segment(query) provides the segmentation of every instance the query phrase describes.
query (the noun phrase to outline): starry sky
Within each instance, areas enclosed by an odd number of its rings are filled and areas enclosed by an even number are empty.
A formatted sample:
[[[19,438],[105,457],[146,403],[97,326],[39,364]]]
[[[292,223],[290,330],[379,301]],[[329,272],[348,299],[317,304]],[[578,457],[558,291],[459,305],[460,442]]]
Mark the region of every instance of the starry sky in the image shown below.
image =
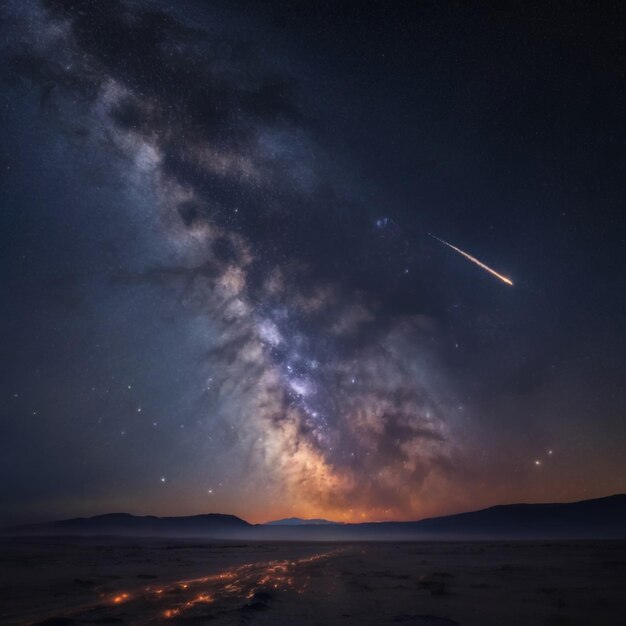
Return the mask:
[[[437,2],[284,3],[135,0],[5,0],[1,6],[0,211],[2,373],[0,383],[0,522],[17,522],[120,511],[142,514],[232,513],[254,522],[293,515],[351,521],[418,518],[511,502],[567,501],[626,491],[625,225],[626,135],[626,10],[623,3]],[[430,233],[464,250],[514,281],[511,287],[436,240]]]

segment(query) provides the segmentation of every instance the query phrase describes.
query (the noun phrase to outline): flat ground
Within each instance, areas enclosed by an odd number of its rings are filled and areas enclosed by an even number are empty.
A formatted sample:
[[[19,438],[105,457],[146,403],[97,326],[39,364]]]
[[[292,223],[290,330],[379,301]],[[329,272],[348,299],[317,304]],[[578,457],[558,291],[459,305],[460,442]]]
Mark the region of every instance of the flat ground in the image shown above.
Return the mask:
[[[116,539],[0,539],[0,623],[5,624],[222,624],[296,625],[307,624],[400,624],[430,626],[513,626],[626,625],[626,542],[364,543],[343,544],[226,542]]]

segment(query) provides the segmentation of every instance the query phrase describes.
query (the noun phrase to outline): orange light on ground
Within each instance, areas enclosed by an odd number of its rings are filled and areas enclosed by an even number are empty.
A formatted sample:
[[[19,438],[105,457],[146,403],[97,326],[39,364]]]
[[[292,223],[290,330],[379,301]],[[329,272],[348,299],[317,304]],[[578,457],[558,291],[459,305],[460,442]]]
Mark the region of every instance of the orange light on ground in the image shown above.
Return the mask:
[[[112,600],[114,604],[119,604],[129,599],[129,594],[125,593],[123,593],[116,596]]]

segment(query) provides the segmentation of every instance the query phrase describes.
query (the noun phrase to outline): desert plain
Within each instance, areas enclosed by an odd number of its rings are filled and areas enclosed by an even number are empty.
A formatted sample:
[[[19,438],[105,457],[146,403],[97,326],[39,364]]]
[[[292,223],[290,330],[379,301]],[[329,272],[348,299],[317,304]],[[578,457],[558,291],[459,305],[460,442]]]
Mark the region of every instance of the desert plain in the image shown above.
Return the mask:
[[[559,542],[381,542],[359,543],[249,542],[199,540],[198,539],[49,538],[5,538],[0,544],[0,623],[61,625],[84,624],[209,624],[213,625],[392,624],[435,626],[535,625],[540,626],[612,626],[626,624],[626,542],[579,541]]]

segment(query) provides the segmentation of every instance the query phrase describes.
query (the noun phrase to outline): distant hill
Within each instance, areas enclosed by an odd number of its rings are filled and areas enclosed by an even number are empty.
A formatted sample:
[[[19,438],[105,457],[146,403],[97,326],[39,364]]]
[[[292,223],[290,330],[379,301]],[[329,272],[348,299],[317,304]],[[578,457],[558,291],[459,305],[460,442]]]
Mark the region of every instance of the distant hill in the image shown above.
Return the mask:
[[[626,493],[601,498],[570,503],[553,503],[500,505],[477,511],[423,520],[415,524],[421,532],[459,533],[490,537],[502,535],[527,538],[548,536],[561,537],[592,537],[597,538],[622,537],[626,538]]]
[[[413,532],[418,535],[448,538],[494,539],[577,538],[626,538],[626,493],[601,498],[570,503],[552,503],[500,505],[477,511],[427,519],[416,522],[397,523],[391,522],[377,525],[379,532],[386,532],[391,534]],[[360,528],[372,524],[359,524]]]
[[[57,535],[81,535],[158,536],[228,536],[246,529],[254,528],[249,523],[233,515],[217,514],[208,514],[180,517],[135,516],[127,513],[114,513],[85,518],[75,518],[47,523],[19,526],[8,529],[11,533],[26,534]]]
[[[247,540],[287,540],[340,541],[363,540],[479,540],[502,539],[626,539],[626,494],[571,503],[500,505],[477,511],[410,522],[390,522],[347,524],[292,518],[255,526],[233,515],[210,514],[184,517],[171,517],[137,516],[121,513],[16,527],[5,529],[5,533],[26,535],[99,535],[233,538]]]
[[[316,518],[317,519],[306,519],[294,517],[267,522],[263,525],[268,526],[291,526],[314,525],[333,525],[338,523],[329,520]]]

